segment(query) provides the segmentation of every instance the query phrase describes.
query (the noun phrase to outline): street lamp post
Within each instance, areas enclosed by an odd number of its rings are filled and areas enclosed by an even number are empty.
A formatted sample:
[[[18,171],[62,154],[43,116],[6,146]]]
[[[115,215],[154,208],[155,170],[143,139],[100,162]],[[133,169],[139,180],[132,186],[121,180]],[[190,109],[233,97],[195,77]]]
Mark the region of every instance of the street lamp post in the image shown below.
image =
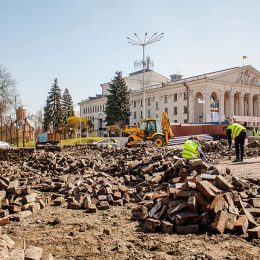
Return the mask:
[[[145,93],[145,46],[146,46],[159,41],[163,38],[164,34],[165,33],[162,33],[158,34],[157,32],[153,34],[149,39],[148,34],[147,31],[144,36],[144,38],[142,41],[136,33],[134,33],[135,38],[134,39],[127,37],[128,41],[131,45],[142,46],[143,54],[143,82],[142,86],[143,90],[143,117],[145,120],[146,116],[146,112]]]
[[[82,136],[82,128],[81,115],[81,106],[80,109],[80,145],[82,142],[82,138],[81,140]],[[80,107],[80,104],[79,105]]]

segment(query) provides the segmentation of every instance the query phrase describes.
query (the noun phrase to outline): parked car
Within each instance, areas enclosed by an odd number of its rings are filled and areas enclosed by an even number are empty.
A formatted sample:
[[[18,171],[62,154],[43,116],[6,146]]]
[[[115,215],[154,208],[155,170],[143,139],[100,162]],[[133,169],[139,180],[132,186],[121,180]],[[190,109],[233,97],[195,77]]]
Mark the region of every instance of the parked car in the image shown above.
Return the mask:
[[[10,146],[8,143],[1,141],[0,142],[0,148],[9,148]]]

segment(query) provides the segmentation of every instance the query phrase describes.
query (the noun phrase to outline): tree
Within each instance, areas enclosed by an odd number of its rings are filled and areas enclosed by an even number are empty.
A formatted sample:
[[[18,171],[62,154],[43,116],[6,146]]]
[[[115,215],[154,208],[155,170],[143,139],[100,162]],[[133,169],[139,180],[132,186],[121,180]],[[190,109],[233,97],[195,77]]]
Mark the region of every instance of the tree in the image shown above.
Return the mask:
[[[107,125],[112,125],[119,121],[123,121],[125,124],[129,124],[129,118],[131,114],[130,109],[130,103],[129,92],[126,84],[123,78],[122,77],[122,73],[120,72],[116,72],[116,74],[109,87],[108,92],[111,94],[107,95],[107,99],[105,111],[106,116],[105,120],[107,123]]]
[[[32,118],[34,125],[34,126],[36,133],[38,133],[42,131],[43,125],[43,114],[42,109],[39,109],[39,111],[38,109]]]
[[[77,134],[79,133],[80,129],[80,124],[81,122],[82,131],[83,133],[86,129],[87,131],[92,125],[92,123],[90,119],[86,118],[81,118],[80,120],[80,117],[72,116],[73,117],[68,117],[66,121],[66,124],[63,129],[64,129],[65,132],[69,133],[70,137],[74,132],[76,136],[77,139]]]
[[[70,94],[68,89],[66,88],[64,91],[62,98],[62,110],[63,118],[63,122],[66,123],[66,119],[75,115],[73,103],[72,98]]]
[[[12,106],[13,108],[15,93],[15,80],[12,76],[7,70],[6,68],[1,65],[0,66],[0,117],[1,137],[1,141],[3,138],[3,116]]]
[[[45,107],[44,108],[44,117],[43,126],[45,131],[51,130],[54,131],[58,131],[63,122],[62,110],[61,101],[61,90],[59,86],[58,85],[57,79],[56,78],[47,98]]]

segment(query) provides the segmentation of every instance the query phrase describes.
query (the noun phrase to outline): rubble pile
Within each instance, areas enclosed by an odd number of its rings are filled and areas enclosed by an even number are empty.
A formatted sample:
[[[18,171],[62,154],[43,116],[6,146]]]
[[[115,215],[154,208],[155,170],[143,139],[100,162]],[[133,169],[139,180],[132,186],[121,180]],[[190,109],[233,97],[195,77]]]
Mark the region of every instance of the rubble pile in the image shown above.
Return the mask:
[[[2,201],[2,221],[16,220],[26,216],[48,204],[55,206],[65,206],[70,209],[82,209],[94,214],[97,210],[106,210],[114,206],[122,206],[127,203],[140,203],[132,210],[132,219],[143,221],[146,231],[160,231],[168,233],[176,232],[180,234],[195,233],[201,231],[208,231],[222,234],[226,232],[246,233],[251,237],[260,238],[260,195],[259,180],[246,180],[242,181],[232,175],[228,169],[223,173],[199,159],[191,160],[180,159],[181,150],[141,146],[132,149],[126,148],[107,149],[87,146],[69,147],[66,152],[59,153],[42,151],[33,153],[26,161],[21,160],[15,163],[6,162],[2,161],[0,171],[0,194]],[[31,189],[41,193],[41,198],[32,193]]]
[[[222,140],[211,142],[201,141],[201,145],[202,151],[206,154],[208,158],[213,159],[218,159],[222,160],[226,157],[227,158],[232,155],[235,156],[235,154],[234,141],[232,148],[230,152],[228,150],[228,141],[222,139]],[[245,147],[245,157],[255,157],[260,156],[260,142],[256,140],[249,142]]]
[[[31,190],[30,186],[26,185],[26,180],[11,178],[11,179],[1,176],[0,177],[0,224],[1,226],[7,224],[11,221],[20,221],[25,218],[32,215],[35,212],[45,207],[45,203],[42,199],[38,197],[36,193]]]
[[[76,158],[69,153],[37,152],[30,156],[27,161],[23,162],[21,160],[20,165],[12,165],[2,162],[1,172],[2,176],[17,178],[21,180],[35,190],[44,192],[46,203],[59,206],[64,205],[72,209],[85,209],[89,212],[95,213],[97,209],[105,210],[109,208],[113,205],[123,205],[129,201],[136,202],[140,201],[140,197],[136,190],[135,186],[141,184],[145,181],[142,171],[146,171],[152,167],[156,170],[166,170],[167,164],[163,165],[162,161],[172,158],[174,151],[170,151],[166,148],[161,149],[140,147],[133,149],[124,148],[122,149],[90,149],[82,146],[80,151],[74,153],[79,153]],[[159,167],[154,167],[156,163]]]
[[[224,174],[218,171],[214,166],[210,166],[206,164],[200,159],[186,161],[183,159],[175,159],[172,165],[168,167],[168,170],[161,172],[153,172],[152,168],[148,171],[143,171],[151,191],[147,193],[147,187],[141,186],[138,188],[139,194],[142,198],[142,202],[132,210],[132,219],[144,222],[144,229],[151,232],[161,231],[165,233],[170,233],[174,232],[181,234],[196,233],[203,230],[221,234],[228,232],[241,234],[246,233],[251,237],[256,238],[260,238],[260,201],[260,187],[247,181],[241,181],[236,177],[231,175],[229,170]]]
[[[34,148],[9,148],[1,149],[0,147],[0,160],[11,161],[26,160],[33,152],[34,154]]]

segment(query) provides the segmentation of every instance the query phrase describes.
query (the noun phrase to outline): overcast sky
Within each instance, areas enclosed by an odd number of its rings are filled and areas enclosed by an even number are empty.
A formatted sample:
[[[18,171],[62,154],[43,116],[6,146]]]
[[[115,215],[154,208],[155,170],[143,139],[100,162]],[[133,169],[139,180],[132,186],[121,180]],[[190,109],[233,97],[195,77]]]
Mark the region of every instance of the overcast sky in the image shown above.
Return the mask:
[[[10,1],[0,0],[0,22],[1,26],[0,35],[0,64],[5,65],[17,80],[17,87],[21,95],[23,102],[27,109],[33,112],[44,105],[49,90],[56,76],[62,89],[68,88],[76,105],[81,100],[101,92],[100,84],[108,81],[113,78],[115,71],[120,70],[125,76],[134,71],[134,60],[142,58],[142,48],[127,44],[126,36],[132,36],[135,31],[141,36],[145,33],[164,32],[165,36],[161,41],[148,47],[146,52],[154,62],[154,70],[166,76],[180,71],[185,77],[241,65],[243,54],[248,56],[247,63],[260,70],[260,0],[254,0],[143,0],[14,0]]]

